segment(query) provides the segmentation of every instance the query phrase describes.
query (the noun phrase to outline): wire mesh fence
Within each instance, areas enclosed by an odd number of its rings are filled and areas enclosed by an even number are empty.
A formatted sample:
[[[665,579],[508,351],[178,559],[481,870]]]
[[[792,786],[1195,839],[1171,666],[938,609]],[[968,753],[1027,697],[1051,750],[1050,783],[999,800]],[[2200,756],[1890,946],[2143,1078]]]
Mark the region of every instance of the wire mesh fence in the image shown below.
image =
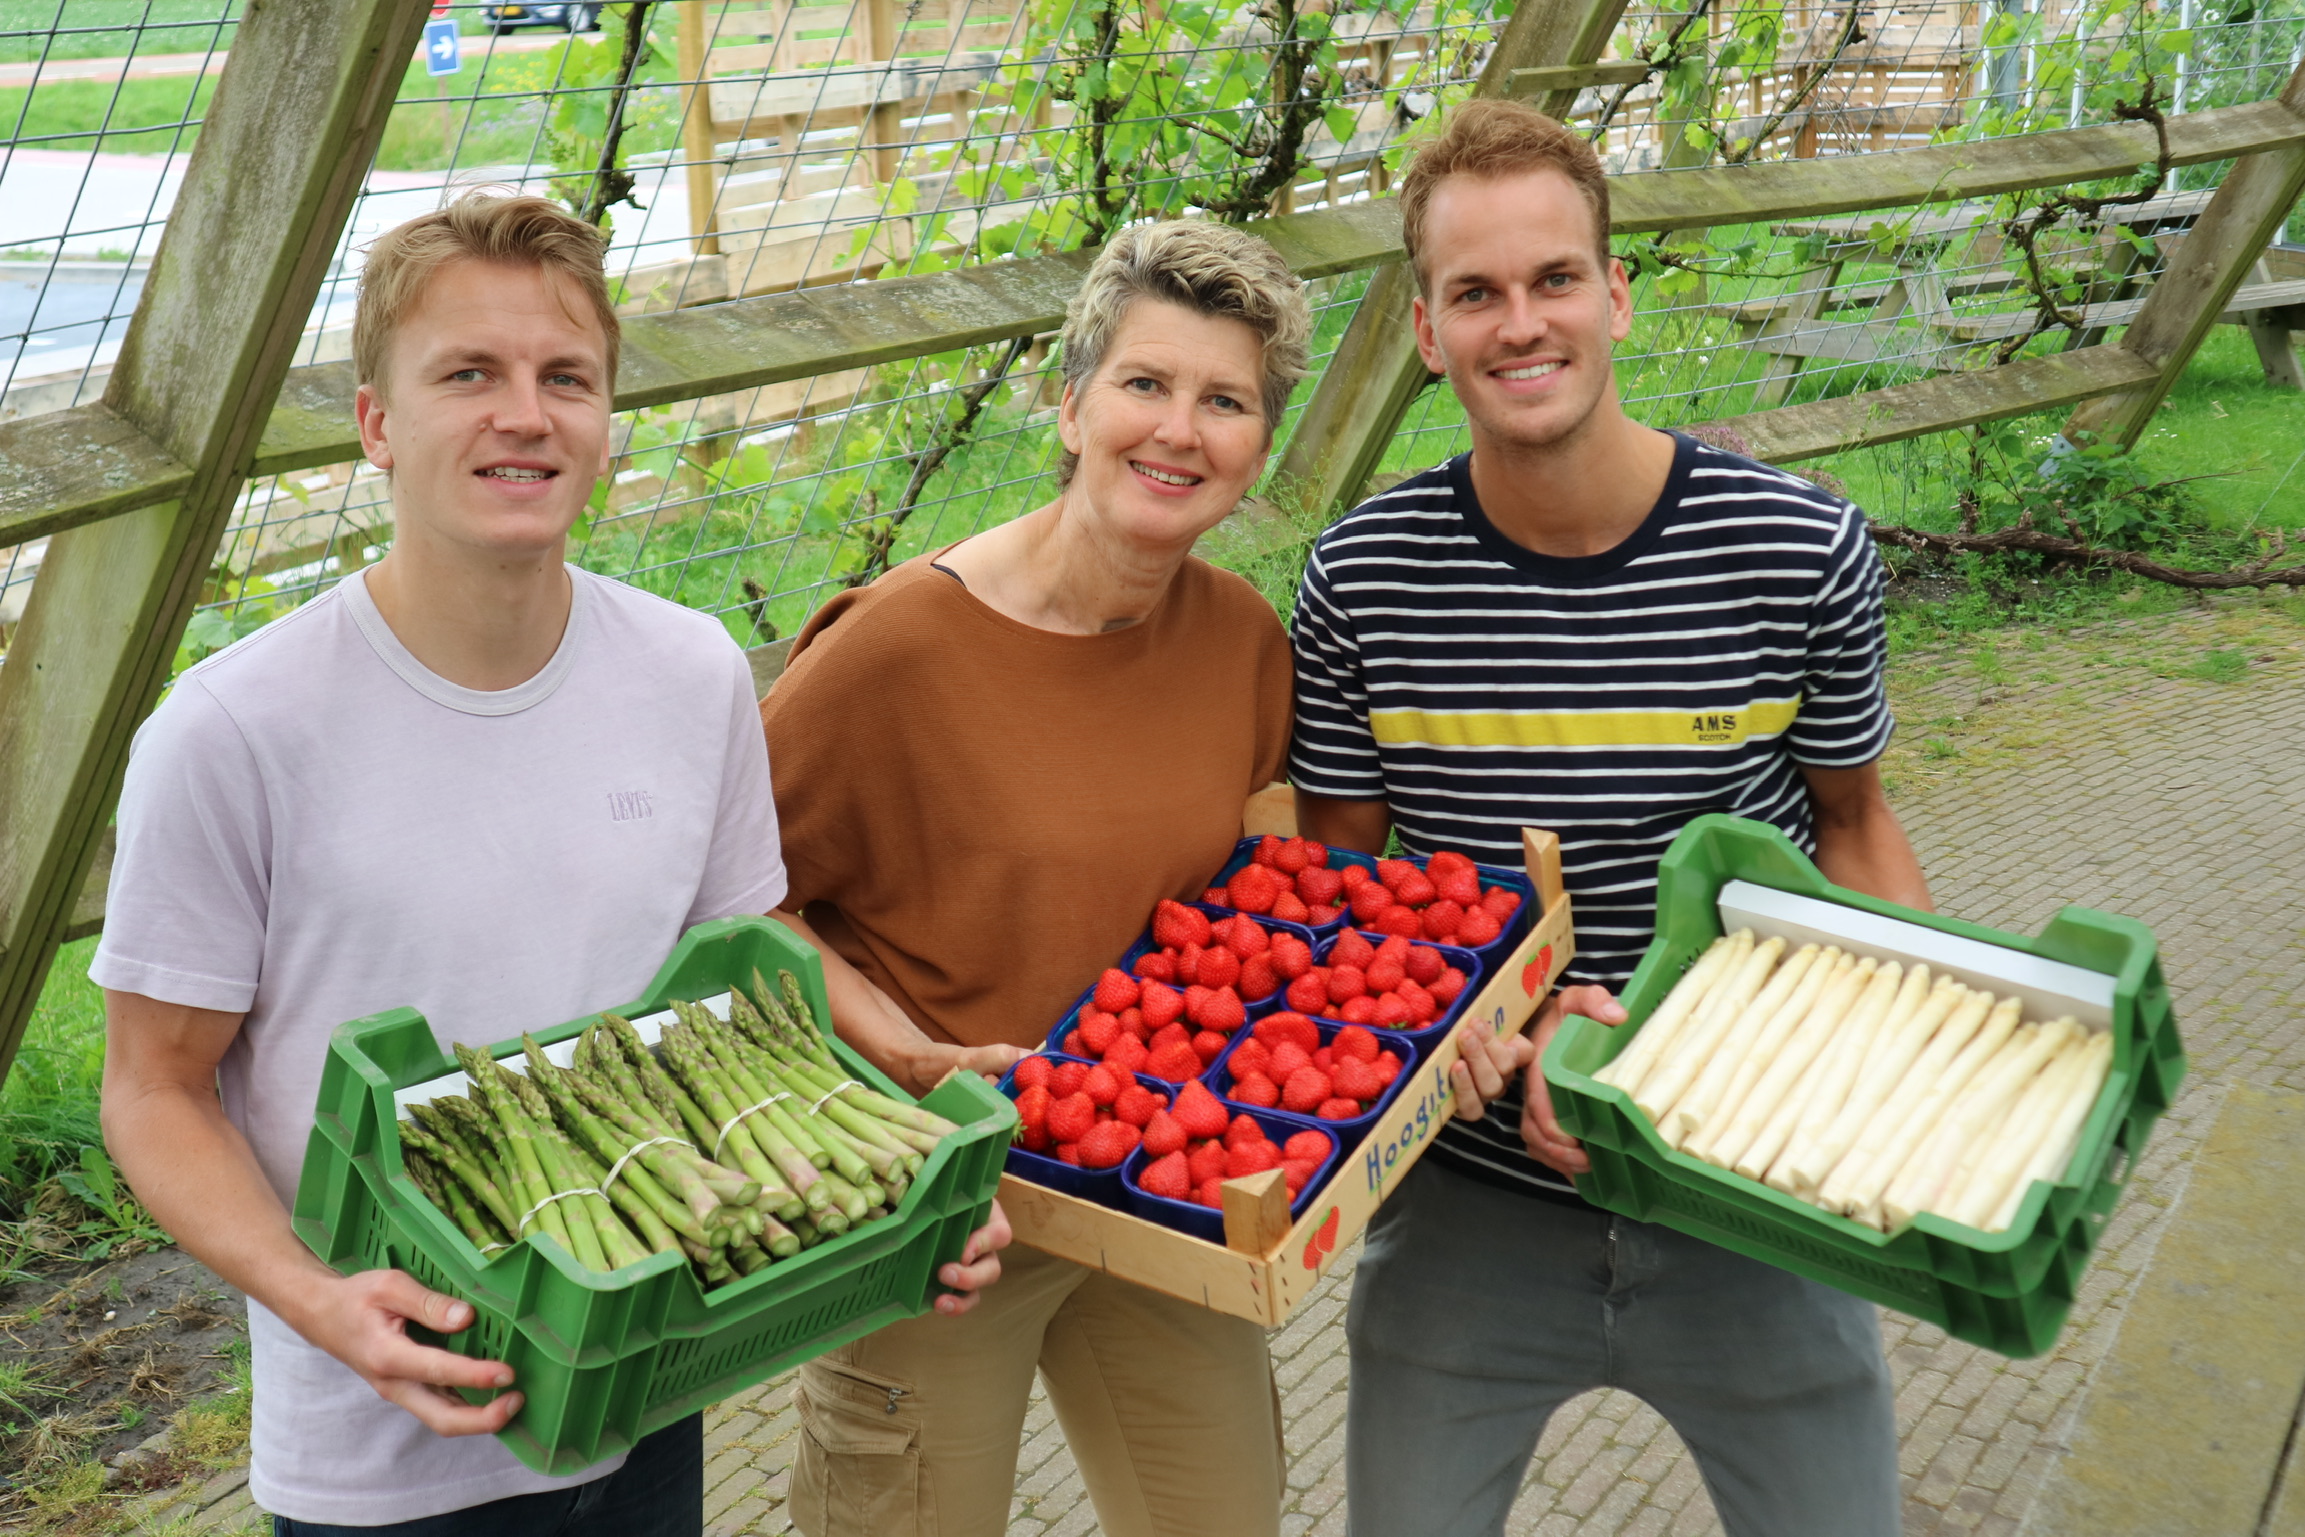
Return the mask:
[[[637,313],[1094,244],[1123,223],[1178,212],[1234,219],[1348,203],[1386,192],[1409,140],[1478,75],[1509,5],[1407,0],[659,0],[655,3],[437,5],[436,37],[407,66],[382,146],[305,334],[299,363],[344,358],[362,248],[380,231],[474,185],[558,196],[605,227],[620,308]],[[1697,0],[1628,9],[1608,54],[1648,65],[1638,81],[1583,90],[1571,114],[1618,171],[1830,155],[2106,120],[2148,75],[2169,112],[2257,99],[2278,90],[2305,47],[2305,0],[1934,0],[1908,5]],[[623,414],[614,471],[573,544],[579,562],[716,614],[746,642],[789,634],[830,592],[1046,499],[1057,388],[1046,337]],[[240,0],[0,0],[0,419],[59,408],[98,394],[228,48]],[[1638,330],[1619,354],[1624,394],[1645,419],[1671,426],[1973,366],[2032,324],[1996,207],[1697,231],[1620,243],[1637,267]],[[348,463],[253,482],[234,517],[181,661],[243,635],[389,548],[392,511],[382,476]],[[2177,239],[2222,168],[2201,166],[2169,179],[2166,207],[2056,236],[2057,281],[2105,332],[2131,314],[2155,244]],[[1428,465],[1463,445],[1454,399],[1441,389],[1423,396],[1390,449],[1388,468]],[[1366,281],[1351,275],[1314,284],[1324,362]],[[0,555],[0,627],[18,618],[42,553],[37,543]]]

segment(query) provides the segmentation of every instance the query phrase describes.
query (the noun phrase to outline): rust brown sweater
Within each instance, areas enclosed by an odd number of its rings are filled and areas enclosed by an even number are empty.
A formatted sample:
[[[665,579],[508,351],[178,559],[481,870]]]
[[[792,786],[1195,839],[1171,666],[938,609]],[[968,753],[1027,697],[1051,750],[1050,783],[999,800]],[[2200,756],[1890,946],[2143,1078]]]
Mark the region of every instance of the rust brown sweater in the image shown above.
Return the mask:
[[[1195,899],[1239,839],[1244,798],[1276,777],[1291,726],[1291,659],[1285,634],[1271,607],[1241,578],[1189,558],[1150,617],[1129,629],[1088,637],[1043,632],[1000,615],[922,557],[826,604],[797,637],[787,668],[762,706],[792,906],[935,1039],[969,1045],[1038,1043],[1070,1002],[1128,947],[1160,898]]]

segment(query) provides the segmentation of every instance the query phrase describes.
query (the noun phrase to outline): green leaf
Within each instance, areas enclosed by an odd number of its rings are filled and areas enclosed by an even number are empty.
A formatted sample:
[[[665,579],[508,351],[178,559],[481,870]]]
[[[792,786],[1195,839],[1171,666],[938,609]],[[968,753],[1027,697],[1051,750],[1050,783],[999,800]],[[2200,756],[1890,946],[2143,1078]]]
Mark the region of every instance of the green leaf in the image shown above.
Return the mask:
[[[1350,109],[1341,106],[1328,108],[1324,114],[1324,120],[1331,136],[1341,144],[1349,142],[1353,136],[1355,128],[1355,115]]]

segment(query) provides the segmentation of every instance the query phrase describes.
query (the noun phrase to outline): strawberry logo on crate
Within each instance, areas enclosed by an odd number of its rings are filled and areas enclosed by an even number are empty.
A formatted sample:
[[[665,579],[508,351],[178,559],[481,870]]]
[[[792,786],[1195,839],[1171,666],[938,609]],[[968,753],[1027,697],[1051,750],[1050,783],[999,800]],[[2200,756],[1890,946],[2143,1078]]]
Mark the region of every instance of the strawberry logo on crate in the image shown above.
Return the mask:
[[[1339,1210],[1332,1205],[1323,1223],[1308,1242],[1303,1255],[1304,1269],[1316,1270],[1334,1250],[1339,1223]]]
[[[1468,982],[1464,971],[1451,965],[1439,949],[1392,934],[1376,945],[1356,929],[1341,931],[1324,960],[1290,983],[1285,996],[1288,1007],[1297,1012],[1361,1025],[1414,1031],[1429,1025],[1457,999]]]
[[[1116,1168],[1134,1151],[1152,1121],[1167,1114],[1169,1100],[1109,1065],[1058,1061],[1036,1054],[1018,1062],[1011,1081],[1019,1122],[1016,1144],[1029,1152],[1049,1155],[1078,1168],[1101,1169]]]
[[[1226,1064],[1232,1078],[1231,1097],[1239,1102],[1332,1120],[1349,1120],[1368,1112],[1399,1075],[1405,1065],[1398,1053],[1384,1046],[1375,1033],[1356,1025],[1344,1025],[1325,1046],[1315,1021],[1300,1013],[1283,1011],[1256,1022],[1249,1039],[1236,1048]]]
[[[1175,1108],[1154,1114],[1141,1139],[1148,1161],[1135,1179],[1146,1192],[1168,1199],[1221,1210],[1223,1182],[1276,1168],[1282,1169],[1289,1198],[1295,1199],[1335,1146],[1325,1132],[1307,1129],[1294,1134],[1283,1144],[1275,1144],[1249,1113],[1231,1114],[1202,1083],[1187,1082],[1177,1096]]]
[[[1532,957],[1524,969],[1521,980],[1525,995],[1533,998],[1550,973],[1552,960],[1552,947],[1549,943]]]

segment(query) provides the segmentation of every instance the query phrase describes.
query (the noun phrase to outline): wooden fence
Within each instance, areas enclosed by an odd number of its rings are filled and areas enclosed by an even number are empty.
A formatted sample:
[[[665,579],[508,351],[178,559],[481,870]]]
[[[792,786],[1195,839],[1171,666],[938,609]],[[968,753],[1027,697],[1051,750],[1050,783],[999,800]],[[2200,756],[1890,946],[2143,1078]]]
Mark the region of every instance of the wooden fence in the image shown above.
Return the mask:
[[[356,459],[349,364],[287,365],[425,13],[404,0],[279,0],[244,20],[138,311],[102,401],[0,425],[0,548],[48,535],[52,542],[0,676],[0,1064],[10,1061],[60,938],[72,929],[120,782],[129,736],[156,698],[235,501],[248,478]],[[2180,166],[2237,160],[2119,342],[1731,419],[1758,456],[1781,462],[2053,407],[2076,406],[2073,425],[2133,440],[2305,187],[2305,68],[2275,98],[2172,118],[2170,152]],[[624,410],[733,393],[1054,331],[1091,255],[1079,251],[882,281],[800,289],[633,318],[627,326],[615,405]],[[1621,176],[1614,185],[1615,232],[1642,233],[1945,203],[2126,174],[2154,155],[2151,130],[2126,124],[1840,157]],[[1277,217],[1257,227],[1307,279],[1376,268],[1370,288],[1294,436],[1282,469],[1323,504],[1350,502],[1425,376],[1402,323],[1407,288],[1395,205],[1377,198]],[[1511,91],[1517,71],[1573,71],[1597,61],[1619,18],[1622,0],[1525,0],[1499,39],[1477,89]],[[1543,103],[1568,111],[1575,93],[1564,84]]]

